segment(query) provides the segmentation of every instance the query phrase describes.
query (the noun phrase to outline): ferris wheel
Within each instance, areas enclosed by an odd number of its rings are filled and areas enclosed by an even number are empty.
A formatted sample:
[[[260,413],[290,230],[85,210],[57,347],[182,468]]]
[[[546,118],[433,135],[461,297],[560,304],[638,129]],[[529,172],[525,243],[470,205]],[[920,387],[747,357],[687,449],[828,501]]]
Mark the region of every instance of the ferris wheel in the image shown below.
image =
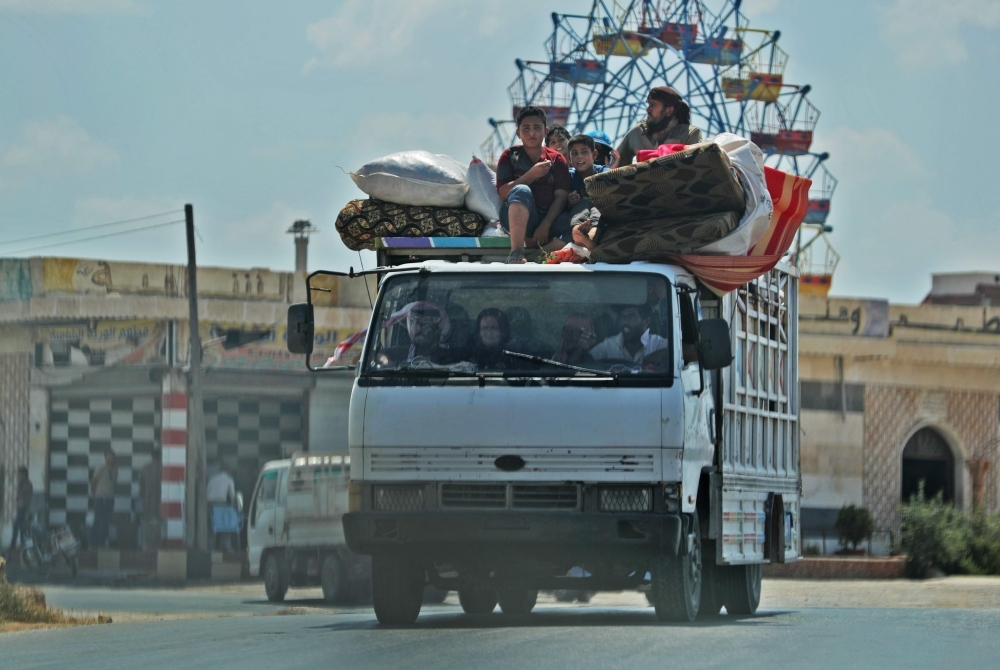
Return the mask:
[[[553,28],[542,60],[515,60],[518,75],[508,89],[513,119],[522,107],[533,104],[545,110],[550,124],[562,124],[572,133],[602,130],[617,142],[645,115],[647,91],[663,83],[676,89],[690,106],[692,123],[709,137],[725,131],[747,136],[765,152],[767,165],[813,179],[805,226],[828,244],[824,234],[832,230],[826,223],[837,181],[824,164],[830,154],[813,149],[813,135],[821,114],[808,97],[812,87],[787,83],[784,76],[789,56],[779,45],[780,31],[751,27],[741,8],[741,0],[592,0],[588,14],[551,14]],[[494,166],[501,152],[513,143],[514,121],[489,119],[493,131],[481,148],[487,162]]]

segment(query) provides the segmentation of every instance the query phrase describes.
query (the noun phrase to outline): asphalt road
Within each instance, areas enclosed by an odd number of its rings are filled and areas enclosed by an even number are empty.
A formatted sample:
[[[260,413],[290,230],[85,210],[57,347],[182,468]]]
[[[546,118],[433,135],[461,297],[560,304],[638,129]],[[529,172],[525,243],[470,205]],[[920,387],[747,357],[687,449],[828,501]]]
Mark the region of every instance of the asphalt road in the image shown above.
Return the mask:
[[[719,617],[714,621],[689,625],[658,625],[650,609],[616,609],[543,607],[522,624],[511,624],[499,614],[471,618],[453,610],[424,614],[413,628],[380,627],[370,613],[310,614],[295,616],[232,617],[141,622],[6,634],[0,641],[0,653],[5,667],[16,668],[225,668],[557,668],[630,668],[653,667],[751,669],[762,668],[996,668],[1000,662],[1000,610],[840,610],[765,611],[752,618]]]

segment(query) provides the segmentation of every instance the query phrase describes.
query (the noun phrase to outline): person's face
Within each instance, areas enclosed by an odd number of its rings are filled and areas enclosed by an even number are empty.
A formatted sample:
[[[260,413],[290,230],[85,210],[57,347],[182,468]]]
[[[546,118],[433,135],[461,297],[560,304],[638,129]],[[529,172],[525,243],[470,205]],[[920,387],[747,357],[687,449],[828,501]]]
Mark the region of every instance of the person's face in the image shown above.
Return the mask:
[[[647,117],[648,121],[654,123],[663,120],[673,114],[674,108],[665,106],[662,101],[654,99],[649,99],[647,102]]]
[[[479,333],[480,340],[484,346],[494,348],[499,347],[502,343],[502,332],[500,327],[496,318],[491,316],[487,316],[481,319]]]
[[[647,284],[647,302],[656,302],[666,296],[666,286],[664,282],[657,280],[649,280]]]
[[[548,147],[561,153],[564,157],[569,158],[568,139],[560,134],[552,135],[547,142]]]
[[[571,166],[575,168],[578,172],[588,172],[593,169],[594,161],[594,154],[588,146],[579,143],[571,146],[569,150],[569,161]]]
[[[645,331],[648,325],[638,310],[634,308],[629,308],[622,312],[620,318],[623,336],[626,341],[634,341],[639,339]]]
[[[407,320],[408,333],[413,344],[422,348],[435,346],[439,342],[441,333],[441,317],[439,313],[433,310],[413,310]]]
[[[530,116],[523,119],[518,127],[517,136],[525,147],[530,148],[540,148],[545,137],[546,124],[539,116]]]
[[[25,473],[22,471],[18,471],[17,478],[18,482],[22,482],[27,478]]]

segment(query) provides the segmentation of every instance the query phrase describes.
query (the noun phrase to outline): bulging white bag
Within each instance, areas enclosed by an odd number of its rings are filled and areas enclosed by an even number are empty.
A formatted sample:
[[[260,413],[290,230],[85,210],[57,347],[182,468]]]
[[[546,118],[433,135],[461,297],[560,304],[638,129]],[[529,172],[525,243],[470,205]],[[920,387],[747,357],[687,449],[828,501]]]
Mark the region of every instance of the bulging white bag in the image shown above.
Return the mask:
[[[767,187],[763,169],[765,157],[757,145],[742,137],[729,133],[723,133],[710,140],[719,145],[727,154],[746,192],[746,208],[739,224],[735,230],[721,239],[698,249],[697,253],[730,255],[735,256],[746,255],[749,251],[767,232],[773,210],[773,203]]]
[[[468,168],[468,179],[469,189],[465,197],[465,208],[482,216],[490,222],[499,220],[499,211],[502,204],[497,190],[495,173],[477,157],[473,156],[473,159]]]
[[[349,173],[352,179],[360,189],[374,199],[405,205],[421,206],[462,207],[469,187],[466,167],[448,156],[419,150],[394,153],[367,163],[356,172]]]

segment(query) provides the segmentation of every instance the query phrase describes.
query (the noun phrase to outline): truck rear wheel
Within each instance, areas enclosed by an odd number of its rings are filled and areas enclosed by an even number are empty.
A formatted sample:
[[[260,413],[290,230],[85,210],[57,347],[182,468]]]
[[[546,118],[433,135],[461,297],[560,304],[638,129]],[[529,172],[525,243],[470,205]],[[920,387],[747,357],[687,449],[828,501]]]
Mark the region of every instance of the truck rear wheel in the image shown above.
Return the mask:
[[[348,589],[346,571],[342,562],[335,554],[330,554],[325,557],[321,566],[320,578],[324,599],[329,602],[341,604],[348,600]]]
[[[372,594],[374,610],[379,622],[385,624],[411,624],[415,622],[421,609],[425,580],[424,570],[419,564],[393,554],[376,555],[372,556]]]
[[[488,614],[493,612],[497,605],[498,601],[497,593],[496,589],[474,583],[464,586],[459,589],[459,601],[465,614],[475,615]]]
[[[272,602],[283,602],[289,586],[290,578],[284,557],[276,552],[272,552],[266,557],[263,575],[265,590],[268,600]]]
[[[723,597],[727,612],[731,615],[754,615],[760,603],[762,569],[760,563],[750,565],[726,566],[719,568],[723,575],[721,582],[723,586]]]
[[[517,588],[502,588],[497,590],[497,598],[502,611],[506,616],[525,616],[531,612],[537,601],[538,591],[529,589]]]
[[[702,580],[702,559],[699,524],[696,519],[687,518],[688,536],[681,538],[682,546],[677,556],[661,555],[653,563],[651,597],[658,620],[665,621],[690,622],[697,617],[701,598]]]

